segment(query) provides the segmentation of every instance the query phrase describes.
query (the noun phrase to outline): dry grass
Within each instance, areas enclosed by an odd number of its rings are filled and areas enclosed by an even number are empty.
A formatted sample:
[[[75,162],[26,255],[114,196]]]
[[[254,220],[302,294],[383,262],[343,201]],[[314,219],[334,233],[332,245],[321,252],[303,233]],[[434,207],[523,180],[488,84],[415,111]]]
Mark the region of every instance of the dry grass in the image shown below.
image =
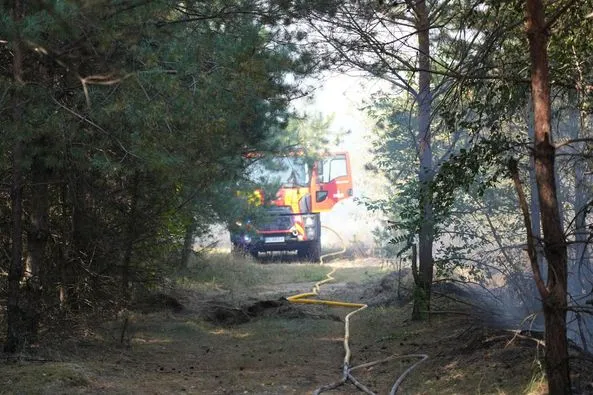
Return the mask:
[[[410,320],[411,309],[409,305],[400,308],[396,307],[374,308],[364,312],[353,321],[352,333],[358,349],[353,362],[357,364],[379,359],[392,354],[402,355],[424,353],[429,355],[429,360],[419,366],[404,382],[398,393],[409,394],[527,394],[529,388],[534,388],[532,381],[532,364],[537,355],[533,345],[526,342],[522,343],[508,344],[513,335],[490,330],[479,326],[470,316],[456,315],[441,315],[432,317],[430,322],[415,322]],[[411,358],[395,360],[371,370],[362,370],[357,377],[361,380],[369,383],[380,393],[387,393],[396,379],[415,359]],[[454,307],[458,310],[463,307],[446,304],[448,309]],[[495,341],[491,340],[500,337]]]
[[[262,315],[239,325],[223,325],[205,320],[198,310],[188,309],[180,313],[164,310],[130,314],[125,345],[118,344],[121,322],[97,323],[91,336],[55,345],[61,358],[43,363],[28,361],[0,365],[0,393],[15,394],[76,393],[165,394],[182,393],[205,394],[305,394],[322,385],[338,380],[341,376],[343,324],[335,316],[343,317],[350,310],[342,308],[333,309],[323,306],[297,306],[308,314],[294,316]],[[351,330],[352,364],[356,365],[396,354],[427,353],[431,358],[408,375],[398,394],[544,394],[545,383],[537,364],[538,351],[535,342],[522,339],[511,340],[513,334],[484,327],[469,315],[433,315],[429,323],[410,321],[410,304],[402,306],[371,307],[353,318]],[[228,297],[234,286],[256,299],[265,287],[274,288],[277,293],[293,291],[294,286],[305,287],[322,278],[330,268],[325,266],[298,264],[277,264],[263,265],[217,256],[209,262],[202,262],[176,283],[188,292],[195,292],[196,299]],[[345,267],[339,269],[335,279],[343,285],[334,285],[323,296],[341,298],[351,292],[359,297],[379,288],[376,279],[382,272],[380,267]],[[379,393],[387,393],[397,377],[414,360],[406,358],[357,371],[356,377]],[[434,298],[435,308],[442,310],[464,310],[464,306],[445,299]],[[359,394],[351,384],[331,393],[337,394]]]
[[[0,393],[5,394],[38,394],[75,393],[81,389],[88,388],[95,375],[90,372],[85,364],[77,363],[56,362],[50,363],[13,362],[1,367],[2,374],[0,380]]]
[[[273,286],[290,283],[307,282],[314,282],[323,279],[331,269],[327,267],[314,264],[286,263],[261,264],[246,258],[238,258],[228,254],[211,254],[207,259],[195,260],[191,268],[176,280],[178,285],[199,290],[221,288],[235,291],[252,289],[261,286]]]

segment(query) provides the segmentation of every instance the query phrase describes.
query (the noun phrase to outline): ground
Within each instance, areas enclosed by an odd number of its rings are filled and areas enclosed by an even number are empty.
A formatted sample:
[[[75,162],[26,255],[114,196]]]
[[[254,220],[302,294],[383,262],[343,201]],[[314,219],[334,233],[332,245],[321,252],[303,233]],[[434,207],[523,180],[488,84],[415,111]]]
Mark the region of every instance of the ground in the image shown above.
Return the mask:
[[[350,327],[351,367],[393,356],[402,356],[384,363],[358,369],[353,372],[358,381],[378,394],[387,394],[400,375],[419,359],[411,355],[424,354],[430,357],[407,375],[397,393],[404,394],[545,394],[541,363],[543,349],[536,335],[487,326],[482,316],[450,289],[434,297],[433,312],[425,322],[410,321],[411,308],[405,273],[393,272],[375,259],[334,261],[322,266],[293,263],[222,263],[223,272],[212,265],[204,265],[166,288],[143,299],[131,311],[122,312],[116,320],[88,325],[74,337],[60,338],[59,344],[48,340],[39,346],[42,351],[9,358],[7,363],[0,365],[0,393],[30,394],[80,393],[161,394],[191,393],[198,394],[309,394],[319,387],[338,381],[342,376],[344,317],[352,309],[290,304],[283,298],[297,293],[306,292],[332,268],[336,267],[335,281],[320,288],[320,298],[370,304],[369,308],[354,316]],[[577,393],[593,393],[593,362],[580,358],[574,374]],[[334,394],[362,394],[351,382],[327,393]]]

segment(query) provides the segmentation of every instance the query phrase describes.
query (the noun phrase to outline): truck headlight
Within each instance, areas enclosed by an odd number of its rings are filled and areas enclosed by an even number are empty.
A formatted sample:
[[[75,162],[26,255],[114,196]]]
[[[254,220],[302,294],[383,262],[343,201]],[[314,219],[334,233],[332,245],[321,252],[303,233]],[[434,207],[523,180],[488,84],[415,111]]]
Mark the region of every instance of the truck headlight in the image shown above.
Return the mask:
[[[305,227],[313,227],[315,225],[315,221],[313,217],[311,216],[307,216],[304,221]]]

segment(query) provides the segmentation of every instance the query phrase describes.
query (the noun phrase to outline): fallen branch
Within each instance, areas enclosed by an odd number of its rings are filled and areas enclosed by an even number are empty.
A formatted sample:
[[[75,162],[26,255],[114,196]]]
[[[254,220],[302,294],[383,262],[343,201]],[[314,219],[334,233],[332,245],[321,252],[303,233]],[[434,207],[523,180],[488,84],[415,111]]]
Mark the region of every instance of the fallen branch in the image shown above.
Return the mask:
[[[507,342],[507,346],[511,344],[515,339],[516,338],[531,340],[535,342],[539,345],[543,347],[545,347],[545,341],[521,334],[519,330],[506,330],[509,332],[513,333],[514,335],[512,339],[511,339]]]

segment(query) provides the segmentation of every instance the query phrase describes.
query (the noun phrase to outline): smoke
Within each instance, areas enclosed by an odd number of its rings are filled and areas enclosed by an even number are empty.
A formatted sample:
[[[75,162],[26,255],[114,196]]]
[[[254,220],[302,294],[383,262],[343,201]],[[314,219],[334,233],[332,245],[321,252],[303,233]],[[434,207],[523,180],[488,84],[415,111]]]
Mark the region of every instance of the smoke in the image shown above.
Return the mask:
[[[570,339],[580,346],[587,352],[591,352],[593,345],[593,270],[590,260],[578,259],[572,259],[569,264],[568,288],[569,296],[569,311],[567,315],[567,325],[568,335]],[[575,256],[578,256],[578,245],[575,249],[577,250]],[[582,254],[581,259],[584,255],[588,258],[589,254]]]
[[[535,332],[545,332],[544,321],[541,299],[531,272],[527,271],[506,272],[502,279],[503,284],[496,286],[492,284],[467,284],[462,286],[469,296],[473,303],[481,307],[481,317],[489,326],[508,329]],[[570,342],[586,352],[593,352],[593,291],[591,287],[593,275],[589,262],[578,264],[571,260],[568,281],[568,292],[569,310],[567,314],[567,336]]]

